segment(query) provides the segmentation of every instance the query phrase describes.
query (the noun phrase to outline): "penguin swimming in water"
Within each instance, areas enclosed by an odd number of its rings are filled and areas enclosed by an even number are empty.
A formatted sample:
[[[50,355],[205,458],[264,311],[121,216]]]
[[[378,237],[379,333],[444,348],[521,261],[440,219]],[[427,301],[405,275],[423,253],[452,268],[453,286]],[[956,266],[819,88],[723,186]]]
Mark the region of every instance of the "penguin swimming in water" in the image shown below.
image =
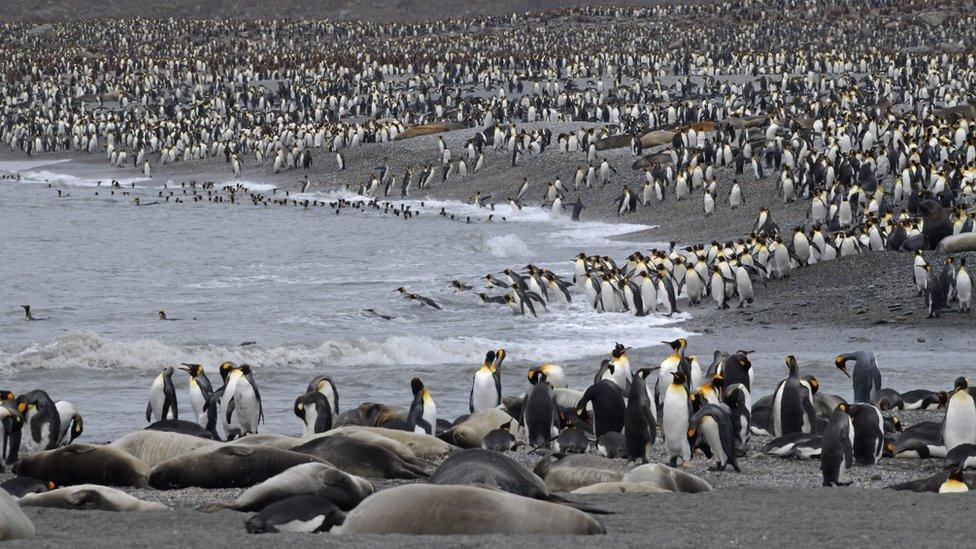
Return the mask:
[[[418,433],[429,434],[427,435],[436,436],[437,419],[436,406],[429,392],[419,378],[413,378],[411,381],[411,388],[413,395],[413,400],[409,409],[407,421],[407,426],[408,430]]]
[[[592,415],[590,419],[593,426],[594,435],[598,438],[608,431],[623,431],[626,409],[622,389],[611,379],[602,379],[587,388],[584,392],[576,407],[576,415],[582,419],[587,419],[587,406],[592,404]],[[611,363],[609,367],[612,376],[613,368]]]
[[[309,391],[295,399],[294,410],[295,415],[301,419],[304,425],[303,437],[309,437],[316,434],[323,433],[331,429],[333,425],[332,407],[325,395],[317,391]]]
[[[950,452],[957,446],[964,444],[976,444],[976,402],[969,390],[968,380],[964,377],[960,377],[955,380],[954,389],[949,398],[945,415],[942,426],[942,439],[946,452]]]
[[[632,379],[629,391],[625,414],[623,431],[626,441],[627,460],[632,461],[640,461],[644,463],[650,463],[650,450],[656,440],[657,425],[646,382],[646,378],[653,370],[645,368],[637,371]]]
[[[190,395],[191,404],[198,423],[200,426],[205,428],[207,424],[207,413],[206,408],[214,391],[211,383],[204,370],[203,366],[199,364],[181,363],[181,369],[189,375],[188,388]]]
[[[671,466],[675,467],[679,458],[684,462],[690,461],[692,456],[690,443],[687,435],[691,414],[691,404],[686,386],[685,374],[680,371],[675,371],[672,376],[672,380],[666,389],[663,401],[662,432],[665,440],[668,459]]]
[[[333,417],[337,416],[339,412],[338,404],[339,398],[337,387],[333,380],[329,377],[324,375],[320,375],[313,378],[308,384],[307,391],[314,391],[323,394],[327,400],[331,409],[331,413]]]
[[[724,471],[727,465],[731,465],[736,472],[741,472],[737,462],[735,448],[735,437],[729,408],[723,403],[707,403],[691,417],[688,438],[692,440],[699,436],[706,442],[712,456],[718,460],[711,470]]]
[[[471,413],[497,407],[501,402],[501,389],[500,376],[496,376],[494,367],[496,351],[488,351],[482,365],[472,378],[472,386],[469,398],[469,409]]]
[[[146,421],[150,423],[167,419],[178,419],[177,399],[175,388],[172,381],[172,376],[174,372],[174,368],[170,366],[166,366],[155,378],[150,388],[150,395],[146,410]]]
[[[60,416],[54,403],[47,393],[41,390],[32,390],[17,397],[17,410],[24,418],[23,426],[28,429],[27,451],[33,452],[53,449],[57,447],[61,431]]]
[[[28,321],[35,321],[46,320],[49,318],[37,318],[33,316],[31,306],[29,305],[21,305],[25,312],[25,319]]]
[[[556,429],[557,410],[554,393],[545,373],[538,369],[528,371],[528,379],[533,386],[526,395],[522,412],[522,424],[526,429],[528,443],[533,446],[542,446],[547,444],[550,439],[558,433]]]
[[[849,408],[846,403],[840,403],[833,411],[822,439],[821,460],[821,470],[823,478],[823,486],[844,486],[852,484],[842,480],[847,470],[851,468],[853,464],[854,429],[850,415],[848,414]]]
[[[835,358],[835,366],[851,379],[854,387],[854,403],[870,403],[875,401],[875,397],[881,389],[882,378],[875,353],[868,351],[858,351],[860,352],[847,353],[839,355]],[[846,364],[851,360],[855,361],[853,375],[849,373]]]

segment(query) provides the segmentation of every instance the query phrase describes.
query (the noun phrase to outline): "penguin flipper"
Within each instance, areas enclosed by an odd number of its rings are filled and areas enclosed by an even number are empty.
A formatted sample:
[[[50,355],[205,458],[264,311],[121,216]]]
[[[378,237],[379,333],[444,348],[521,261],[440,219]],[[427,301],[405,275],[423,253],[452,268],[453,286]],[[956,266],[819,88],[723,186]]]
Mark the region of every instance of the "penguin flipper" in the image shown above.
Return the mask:
[[[151,418],[152,406],[151,402],[147,402],[146,413],[146,420],[147,422],[151,422]]]

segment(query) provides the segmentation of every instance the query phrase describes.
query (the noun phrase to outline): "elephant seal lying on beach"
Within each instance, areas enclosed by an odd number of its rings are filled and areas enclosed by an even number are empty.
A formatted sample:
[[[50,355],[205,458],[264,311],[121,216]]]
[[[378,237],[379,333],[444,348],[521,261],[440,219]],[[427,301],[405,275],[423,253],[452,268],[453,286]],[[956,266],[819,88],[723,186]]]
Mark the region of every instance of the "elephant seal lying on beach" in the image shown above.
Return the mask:
[[[154,430],[144,430],[130,433],[112,442],[107,446],[125,452],[142,461],[151,468],[166,460],[185,455],[204,447],[219,447],[222,443],[199,437],[180,433]]]
[[[341,526],[333,528],[332,532],[340,534],[474,535],[503,534],[558,535],[585,535],[605,533],[605,529],[597,520],[583,512],[570,507],[524,497],[483,487],[412,484],[384,490],[370,496],[349,513]]]
[[[218,503],[201,506],[200,511],[215,511],[226,508],[242,511],[259,511],[272,503],[295,496],[309,495],[327,498],[341,509],[349,510],[373,493],[373,486],[365,479],[345,473],[326,463],[306,463],[292,467],[285,471],[249,488],[229,504]]]
[[[623,476],[623,482],[635,482],[653,486],[677,493],[694,493],[709,492],[713,490],[712,486],[706,481],[699,477],[679,469],[670,467],[659,463],[641,465],[634,468]]]
[[[204,448],[186,455],[165,461],[153,468],[149,474],[149,485],[162,490],[192,487],[211,488],[242,488],[252,486],[268,479],[296,465],[322,461],[310,455],[270,447],[243,445],[225,445],[213,450]]]
[[[625,474],[635,467],[634,463],[610,459],[595,455],[583,454],[575,454],[553,461],[545,459],[539,462],[534,469],[535,473],[544,479],[550,491],[561,492],[570,492],[579,488],[603,482],[609,482],[622,481]]]
[[[425,478],[430,475],[418,465],[406,461],[386,448],[349,437],[341,436],[327,436],[314,439],[293,448],[293,451],[318,457],[349,473],[372,478],[397,479],[410,479]]]
[[[13,468],[13,472],[22,476],[52,481],[61,486],[84,484],[95,484],[111,486],[126,486],[143,487],[147,486],[148,465],[142,461],[123,451],[112,447],[84,444],[73,444],[66,447],[34,453],[23,457]]]
[[[44,507],[79,510],[94,510],[128,512],[161,511],[171,510],[166,506],[158,503],[144,501],[114,488],[91,484],[84,484],[60,488],[42,493],[28,494],[20,499],[20,505],[25,506]]]
[[[35,536],[35,528],[30,520],[21,509],[17,502],[9,493],[4,490],[0,489],[0,541],[29,538]]]

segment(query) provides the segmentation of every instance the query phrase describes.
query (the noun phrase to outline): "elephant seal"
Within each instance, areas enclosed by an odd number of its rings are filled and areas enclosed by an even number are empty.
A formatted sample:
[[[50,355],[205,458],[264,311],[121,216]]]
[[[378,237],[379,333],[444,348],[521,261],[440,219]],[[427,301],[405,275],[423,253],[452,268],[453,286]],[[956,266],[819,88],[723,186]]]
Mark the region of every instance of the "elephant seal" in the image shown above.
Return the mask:
[[[478,485],[491,487],[510,493],[529,498],[566,504],[589,512],[606,513],[599,509],[591,509],[572,501],[568,501],[551,493],[545,482],[537,475],[524,467],[513,459],[497,452],[483,449],[468,449],[454,454],[444,460],[430,478],[429,483],[433,485]]]
[[[637,493],[643,494],[650,493],[671,493],[670,491],[653,485],[640,482],[621,482],[604,482],[582,487],[572,491],[573,494],[588,495],[616,494]]]
[[[217,503],[200,506],[202,511],[216,511],[222,509],[232,509],[240,511],[258,511],[275,502],[298,495],[309,495],[326,498],[343,510],[351,509],[364,499],[373,493],[373,486],[365,479],[344,472],[326,463],[304,463],[291,468],[249,488],[229,504]]]
[[[314,439],[293,448],[292,451],[314,456],[330,463],[341,470],[349,473],[366,477],[392,479],[410,479],[425,478],[430,475],[419,466],[405,461],[394,453],[380,446],[370,444],[354,438],[342,436],[327,436]]]
[[[642,170],[657,165],[663,165],[670,164],[675,162],[675,158],[669,150],[645,155],[632,163],[632,170]]]
[[[595,150],[600,151],[621,148],[630,146],[634,137],[629,134],[621,134],[612,136],[597,140],[594,144]]]
[[[664,130],[655,130],[644,134],[641,138],[641,144],[643,148],[648,148],[656,146],[670,144],[675,135],[675,132]]]
[[[202,427],[197,423],[183,420],[166,419],[155,422],[144,428],[144,430],[166,432],[172,432],[212,440],[214,439],[214,434]]]
[[[264,434],[250,434],[235,440],[230,444],[241,445],[251,445],[272,447],[280,449],[289,450],[305,442],[305,439],[290,436],[270,433]]]
[[[921,217],[923,218],[922,229],[922,233],[925,237],[930,249],[936,249],[940,242],[945,238],[953,234],[953,224],[945,210],[939,203],[931,199],[924,199],[919,205]]]
[[[581,487],[604,482],[621,481],[626,473],[634,468],[635,464],[588,454],[573,454],[554,461],[545,458],[539,462],[534,469],[535,473],[544,479],[550,491],[559,492],[570,492]]]
[[[30,520],[21,509],[18,503],[7,491],[0,489],[0,541],[30,538],[35,535],[35,530],[34,526]]]
[[[961,233],[944,237],[939,243],[936,248],[940,253],[956,253],[976,250],[976,233]]]
[[[658,463],[641,465],[631,470],[623,476],[623,482],[636,482],[654,486],[677,493],[696,493],[709,492],[713,490],[712,486],[705,480],[679,469],[674,468]]]
[[[345,428],[338,434],[341,436],[352,438],[371,444],[385,448],[396,454],[402,459],[406,461],[413,462],[419,459],[414,452],[408,445],[370,430],[364,429]],[[325,434],[319,434],[310,438],[313,439],[327,435]],[[426,463],[425,459],[420,461]],[[309,439],[303,439],[304,442]]]
[[[245,528],[251,534],[267,533],[294,532],[322,532],[331,530],[334,526],[342,524],[346,515],[327,498],[316,496],[303,495],[290,497],[271,504],[245,521]]]
[[[128,512],[161,511],[171,510],[166,506],[158,503],[144,501],[115,488],[92,484],[63,487],[43,493],[25,495],[20,500],[20,505],[25,506],[43,507],[78,510],[94,510]]]
[[[111,443],[107,446],[123,451],[144,462],[151,468],[166,460],[185,455],[204,447],[217,447],[223,443],[200,437],[173,432],[153,430],[144,430],[130,433]]]
[[[296,465],[323,461],[309,455],[270,447],[243,445],[224,445],[215,449],[203,448],[187,455],[164,461],[152,469],[149,474],[149,485],[160,490],[194,487],[207,488],[242,488],[251,486],[264,481]]]
[[[483,487],[412,484],[383,490],[369,497],[347,515],[343,524],[332,529],[333,533],[341,534],[473,535],[503,534],[576,535],[604,534],[606,530],[597,520],[583,512],[570,507],[524,497]]]
[[[404,444],[412,450],[417,458],[425,460],[438,460],[457,450],[457,448],[435,437],[429,435],[407,431],[377,427],[349,426],[327,431],[323,436],[335,436],[339,435],[357,437],[354,433],[365,432],[376,434],[389,438]]]
[[[43,451],[25,456],[14,465],[13,472],[22,476],[52,481],[61,486],[85,484],[95,484],[111,486],[126,486],[143,487],[147,486],[148,464],[119,449],[103,446],[84,444],[73,444],[59,449]]]
[[[461,448],[481,448],[486,435],[503,424],[509,424],[515,419],[505,411],[497,408],[491,408],[472,413],[465,419],[450,429],[438,435],[438,438]],[[518,422],[514,426],[510,426],[510,431],[518,432]]]
[[[333,427],[352,426],[381,427],[388,423],[399,421],[405,422],[407,418],[407,412],[402,409],[393,407],[378,403],[364,403],[355,408],[341,412],[335,419]]]

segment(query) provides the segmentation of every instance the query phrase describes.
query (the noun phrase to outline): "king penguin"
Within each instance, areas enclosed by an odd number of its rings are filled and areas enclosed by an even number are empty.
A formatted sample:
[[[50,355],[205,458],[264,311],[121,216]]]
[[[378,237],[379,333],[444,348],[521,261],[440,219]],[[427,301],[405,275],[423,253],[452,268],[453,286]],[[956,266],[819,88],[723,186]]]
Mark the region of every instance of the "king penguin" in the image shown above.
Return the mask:
[[[500,377],[496,377],[493,369],[495,361],[495,351],[491,350],[486,353],[484,363],[475,373],[472,380],[472,386],[469,398],[469,409],[471,413],[497,407],[501,402],[501,392]]]
[[[691,447],[687,435],[691,413],[691,405],[688,391],[685,385],[685,374],[680,371],[675,371],[672,376],[672,380],[666,389],[663,404],[662,430],[666,445],[667,454],[670,466],[675,467],[679,457],[684,463],[691,460]]]
[[[146,414],[146,422],[154,422],[166,419],[178,419],[177,399],[175,388],[172,381],[172,376],[174,372],[174,368],[170,366],[166,366],[155,378],[150,388],[149,402],[147,403]]]
[[[835,366],[852,379],[854,394],[854,403],[871,403],[875,401],[875,397],[881,389],[882,378],[875,353],[868,351],[839,354],[835,359]],[[853,374],[849,373],[846,364],[851,360],[855,361]]]
[[[17,397],[17,409],[25,419],[23,424],[28,430],[27,451],[34,452],[56,448],[60,433],[60,417],[54,403],[47,393],[41,390],[33,390]]]
[[[690,377],[690,364],[684,355],[687,345],[687,340],[683,338],[679,338],[669,342],[663,342],[671,347],[672,353],[660,364],[659,371],[659,377],[657,383],[657,397],[658,402],[662,402],[665,394],[671,384],[673,374],[679,371],[686,375],[683,379]]]
[[[206,428],[207,422],[207,405],[213,393],[213,389],[210,381],[206,374],[202,365],[196,364],[183,363],[181,369],[189,375],[188,384],[188,388],[190,395],[190,399],[198,424],[202,427]]]
[[[553,437],[559,433],[556,427],[557,408],[556,408],[554,391],[548,382],[546,374],[538,369],[533,369],[528,372],[528,379],[533,386],[525,397],[522,413],[522,423],[526,429],[528,443],[533,446],[545,445]]]
[[[816,414],[812,414],[812,394],[808,387],[801,382],[795,357],[792,355],[788,355],[785,362],[789,370],[788,377],[779,383],[774,393],[771,412],[772,418],[773,436],[778,437],[791,433],[799,432],[808,433],[812,430],[812,417]]]
[[[221,399],[221,407],[224,411],[223,418],[225,432],[229,440],[237,437],[258,433],[258,424],[262,415],[262,407],[259,393],[251,375],[250,367],[245,364],[238,366],[231,364]]]
[[[614,431],[623,431],[626,409],[622,389],[613,379],[601,379],[587,388],[578,402],[576,408],[577,415],[583,420],[587,414],[587,407],[592,405],[592,415],[590,419],[593,425],[594,435],[598,438],[607,432]],[[612,376],[615,369],[611,362],[609,366]]]
[[[954,389],[949,398],[946,412],[942,427],[942,439],[947,453],[957,446],[964,444],[976,444],[976,403],[969,390],[968,380],[964,377],[960,377],[955,380]]]
[[[885,442],[884,427],[884,419],[879,409],[869,403],[857,403],[849,406],[849,414],[852,419],[852,424],[854,431],[853,450],[855,462],[859,465],[870,466],[876,464],[883,452]]]
[[[325,395],[317,391],[309,391],[295,399],[294,410],[295,415],[301,419],[304,425],[303,437],[309,437],[316,434],[323,433],[331,429],[333,424],[332,406]]]
[[[413,400],[410,407],[407,420],[408,430],[418,433],[429,434],[427,435],[436,436],[437,417],[436,406],[429,392],[419,378],[413,378],[411,381],[411,388],[413,395]]]
[[[338,406],[339,398],[337,387],[333,380],[329,377],[325,375],[320,375],[313,378],[309,383],[306,391],[314,391],[323,394],[327,400],[331,409],[332,416],[337,416],[339,412]]]
[[[731,465],[736,472],[740,472],[735,453],[735,437],[730,410],[724,403],[707,403],[691,417],[688,438],[693,440],[697,436],[701,436],[707,444],[711,454],[717,460],[715,466],[710,470],[724,471],[727,465]]]
[[[840,403],[833,411],[822,439],[821,460],[821,470],[823,478],[823,486],[836,486],[849,485],[851,482],[844,482],[843,479],[847,471],[853,464],[854,429],[850,415],[848,414],[849,408],[846,403]]]
[[[75,406],[70,401],[57,401],[55,405],[59,418],[60,425],[57,446],[60,447],[69,445],[83,433],[84,426],[82,417]]]
[[[650,463],[650,454],[651,448],[655,442],[657,428],[655,416],[652,412],[652,403],[646,383],[646,379],[652,370],[644,368],[637,371],[632,379],[629,391],[624,421],[624,433],[626,441],[627,459],[631,461],[640,461],[644,463]]]

